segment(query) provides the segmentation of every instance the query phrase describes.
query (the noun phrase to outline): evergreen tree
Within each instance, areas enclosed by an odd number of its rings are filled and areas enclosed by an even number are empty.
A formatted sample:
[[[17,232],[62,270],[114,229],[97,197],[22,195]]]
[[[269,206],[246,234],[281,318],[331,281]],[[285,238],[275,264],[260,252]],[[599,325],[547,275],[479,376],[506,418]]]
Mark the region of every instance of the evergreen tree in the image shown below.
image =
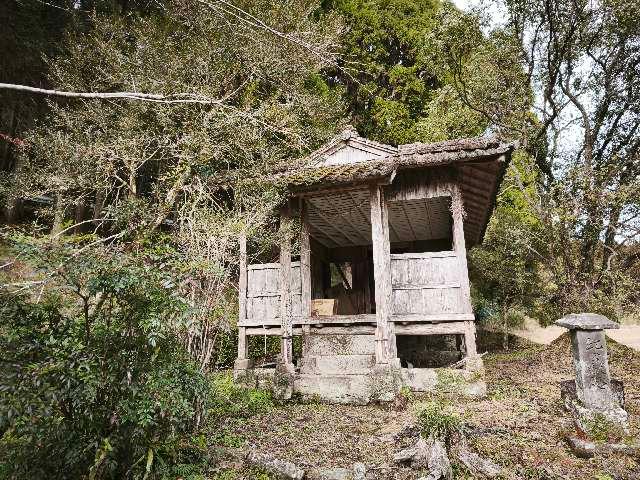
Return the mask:
[[[433,39],[442,11],[455,8],[438,0],[326,0],[325,9],[340,12],[347,29],[342,37],[339,67],[328,71],[329,79],[346,87],[345,97],[354,123],[362,135],[390,144],[437,141],[462,136],[480,135],[488,124],[483,116],[464,105],[452,88],[449,78],[442,74],[441,64],[444,52],[432,48]],[[482,39],[479,28],[473,38]]]

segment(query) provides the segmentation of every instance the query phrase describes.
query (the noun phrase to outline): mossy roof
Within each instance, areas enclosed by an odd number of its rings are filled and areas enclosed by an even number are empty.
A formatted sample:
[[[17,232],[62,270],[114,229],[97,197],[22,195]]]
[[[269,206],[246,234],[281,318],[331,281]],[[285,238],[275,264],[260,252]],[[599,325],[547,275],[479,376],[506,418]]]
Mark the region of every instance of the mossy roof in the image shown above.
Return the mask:
[[[270,175],[270,181],[282,184],[293,190],[373,182],[387,177],[397,170],[438,166],[464,162],[481,161],[489,161],[511,153],[514,148],[513,143],[505,143],[494,137],[486,138],[480,137],[454,140],[429,144],[417,143],[399,146],[395,153],[381,158],[337,165],[323,165],[323,158],[315,152],[304,161],[300,162],[295,166]]]

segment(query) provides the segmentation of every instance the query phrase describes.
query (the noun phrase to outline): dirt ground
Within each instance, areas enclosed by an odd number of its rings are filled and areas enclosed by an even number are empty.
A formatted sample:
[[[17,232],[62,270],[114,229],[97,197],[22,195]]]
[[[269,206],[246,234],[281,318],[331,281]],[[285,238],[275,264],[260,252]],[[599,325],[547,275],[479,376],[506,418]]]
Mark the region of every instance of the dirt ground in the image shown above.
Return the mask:
[[[527,319],[523,327],[513,332],[514,335],[528,340],[534,343],[548,345],[566,332],[565,328],[553,325],[545,327],[541,327],[539,323],[533,319]],[[606,330],[607,337],[619,343],[640,352],[640,325],[636,322],[628,321],[622,323],[619,329]]]
[[[572,427],[562,407],[558,382],[573,376],[568,336],[564,335],[549,345],[538,345],[514,337],[509,351],[491,351],[497,340],[490,333],[479,337],[479,351],[490,351],[485,357],[488,396],[483,399],[450,398],[451,406],[464,416],[466,423],[474,434],[469,438],[476,451],[503,466],[508,479],[640,479],[640,459],[614,454],[585,460],[577,458],[569,451],[563,439],[563,433]],[[242,451],[254,444],[257,449],[291,461],[312,472],[319,467],[351,467],[354,462],[363,462],[378,479],[401,480],[416,480],[424,473],[394,466],[392,456],[402,446],[393,436],[414,421],[412,403],[399,412],[388,406],[347,406],[290,403],[276,408],[267,414],[227,427],[225,434],[243,444],[238,450]],[[640,353],[609,340],[609,351],[612,376],[624,381],[626,394],[626,408],[630,415],[632,436],[637,438],[640,427]],[[231,462],[228,466],[240,470],[238,478],[254,478],[240,464]],[[456,479],[474,478],[460,465],[454,468]],[[429,397],[412,399],[414,404]]]

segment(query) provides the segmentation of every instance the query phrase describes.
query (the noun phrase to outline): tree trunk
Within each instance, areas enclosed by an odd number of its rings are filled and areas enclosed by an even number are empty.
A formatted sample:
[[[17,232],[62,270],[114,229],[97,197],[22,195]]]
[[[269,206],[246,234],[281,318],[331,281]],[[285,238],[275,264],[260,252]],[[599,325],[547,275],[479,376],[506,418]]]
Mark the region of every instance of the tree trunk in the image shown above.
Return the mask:
[[[509,349],[509,336],[508,315],[507,317],[508,309],[503,307],[502,318],[503,323],[502,328],[503,332],[503,339],[502,337],[503,344],[502,346],[505,351]]]
[[[82,225],[77,225],[74,229],[74,234],[80,234],[84,233],[88,230],[89,224],[83,223],[87,218],[87,207],[83,199],[81,198],[77,200],[75,207],[75,223]]]
[[[622,209],[620,205],[616,205],[611,210],[605,234],[604,244],[605,248],[603,253],[602,268],[601,266],[602,271],[608,270],[610,266],[610,260],[614,254],[613,247],[615,243],[615,238]]]
[[[54,213],[53,226],[52,224],[51,234],[55,235],[59,233],[63,230],[63,225],[65,217],[65,208],[64,199],[61,191],[57,190],[55,196]]]

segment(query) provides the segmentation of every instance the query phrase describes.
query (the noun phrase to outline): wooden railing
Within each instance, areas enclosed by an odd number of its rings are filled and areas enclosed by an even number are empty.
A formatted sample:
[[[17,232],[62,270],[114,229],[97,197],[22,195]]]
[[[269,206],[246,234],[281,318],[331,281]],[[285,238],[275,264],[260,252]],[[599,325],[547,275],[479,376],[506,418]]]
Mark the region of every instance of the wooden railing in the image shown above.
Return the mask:
[[[463,284],[469,280],[464,279],[459,260],[454,251],[434,252],[390,255],[392,292],[392,321],[426,322],[456,320],[472,320],[473,316],[469,306],[464,297]],[[246,318],[241,322],[241,326],[280,326],[280,263],[247,265]],[[375,315],[352,315],[325,317],[302,317],[300,262],[291,262],[291,295],[293,324],[298,325],[321,323],[325,324],[340,323],[368,323],[375,322]]]
[[[466,279],[462,277],[459,259],[453,251],[415,253],[405,254],[391,254],[392,306],[393,315],[430,315],[470,313],[466,307],[461,286]]]
[[[258,325],[279,323],[280,311],[280,263],[260,264],[248,265],[247,288],[246,319],[242,324],[249,325]],[[301,317],[301,285],[300,262],[291,262],[291,300],[293,317]]]

